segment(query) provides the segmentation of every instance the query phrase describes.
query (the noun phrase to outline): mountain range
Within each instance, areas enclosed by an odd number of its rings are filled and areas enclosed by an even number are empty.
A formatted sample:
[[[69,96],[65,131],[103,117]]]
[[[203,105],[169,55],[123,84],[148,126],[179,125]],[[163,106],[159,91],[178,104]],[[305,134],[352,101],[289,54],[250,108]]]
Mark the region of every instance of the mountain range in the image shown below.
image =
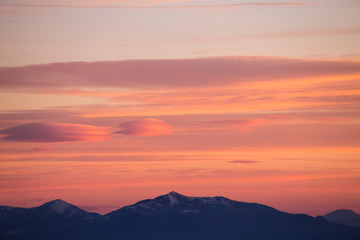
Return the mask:
[[[360,240],[360,227],[343,225],[341,219],[348,219],[349,211],[341,210],[330,213],[322,217],[313,217],[303,214],[292,214],[280,211],[268,206],[259,204],[234,201],[224,197],[188,197],[175,192],[170,193],[151,199],[144,200],[132,205],[121,208],[105,215],[88,212],[64,201],[58,199],[33,208],[21,208],[5,206],[0,206],[0,239],[7,240],[77,240],[81,239],[92,240],[184,240],[200,240],[204,239],[211,240],[258,240],[262,239],[277,240]],[[355,219],[358,214],[349,214]]]

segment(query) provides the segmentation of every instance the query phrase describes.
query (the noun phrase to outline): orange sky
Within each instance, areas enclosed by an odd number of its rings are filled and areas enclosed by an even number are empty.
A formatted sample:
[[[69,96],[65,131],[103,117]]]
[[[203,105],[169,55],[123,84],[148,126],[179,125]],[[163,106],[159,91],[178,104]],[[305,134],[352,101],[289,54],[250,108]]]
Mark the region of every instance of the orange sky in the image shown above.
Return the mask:
[[[0,153],[0,205],[31,207],[59,198],[89,210],[105,213],[136,201],[174,191],[191,196],[210,196],[221,195],[239,201],[263,203],[284,211],[317,215],[341,208],[345,208],[360,212],[360,101],[359,16],[354,14],[360,6],[356,1],[260,1],[256,3],[236,1],[96,1],[84,0],[75,5],[70,1],[0,1],[0,29],[3,33],[0,38]],[[311,21],[321,14],[323,20]]]

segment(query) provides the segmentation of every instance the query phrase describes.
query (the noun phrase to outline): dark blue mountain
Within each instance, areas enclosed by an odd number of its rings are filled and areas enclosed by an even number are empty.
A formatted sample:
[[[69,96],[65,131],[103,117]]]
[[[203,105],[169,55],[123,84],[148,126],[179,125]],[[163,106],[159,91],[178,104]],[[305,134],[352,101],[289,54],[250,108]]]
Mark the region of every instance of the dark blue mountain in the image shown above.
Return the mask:
[[[0,207],[0,239],[9,240],[34,240],[62,239],[71,240],[79,239],[96,240],[181,240],[185,239],[190,240],[240,240],[256,240],[260,239],[279,240],[360,240],[360,228],[330,223],[323,217],[313,217],[303,214],[289,214],[261,204],[240,202],[221,197],[188,197],[175,192],[171,192],[153,199],[143,200],[133,205],[127,206],[103,216],[95,213],[89,213],[75,206],[60,200],[56,200],[34,208],[22,208]]]
[[[0,239],[19,239],[33,240],[52,239],[56,240],[65,239],[83,239],[81,238],[76,238],[88,233],[87,228],[98,223],[102,216],[96,213],[90,213],[64,201],[60,200],[54,200],[38,207],[30,208],[16,208],[5,206],[0,206]]]
[[[328,220],[331,223],[343,224],[351,226],[355,226],[360,227],[360,215],[356,213],[351,210],[341,209],[339,209],[324,215],[324,218]]]

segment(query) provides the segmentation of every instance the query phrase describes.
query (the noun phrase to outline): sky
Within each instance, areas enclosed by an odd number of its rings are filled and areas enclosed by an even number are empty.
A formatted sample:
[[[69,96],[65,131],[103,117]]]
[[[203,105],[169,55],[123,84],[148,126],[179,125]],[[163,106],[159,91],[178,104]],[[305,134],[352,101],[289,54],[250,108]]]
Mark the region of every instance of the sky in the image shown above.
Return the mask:
[[[356,0],[259,0],[255,1],[223,0],[71,0],[0,0],[0,205],[31,207],[59,198],[90,211],[105,213],[147,198],[152,198],[173,191],[189,196],[224,196],[234,200],[265,204],[286,212],[322,215],[337,209],[351,209],[360,213],[360,17],[360,2]]]

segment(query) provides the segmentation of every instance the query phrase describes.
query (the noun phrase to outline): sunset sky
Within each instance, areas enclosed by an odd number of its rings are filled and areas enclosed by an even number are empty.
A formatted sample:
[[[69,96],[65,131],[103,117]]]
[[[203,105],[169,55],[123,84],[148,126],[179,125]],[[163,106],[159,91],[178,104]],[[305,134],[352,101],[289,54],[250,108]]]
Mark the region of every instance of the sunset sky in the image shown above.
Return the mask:
[[[266,204],[286,212],[319,215],[341,208],[360,211],[360,0],[255,0],[77,0],[0,0],[0,205],[31,207],[59,198],[90,211],[105,213],[146,198],[151,198],[173,191],[190,196],[224,196],[234,200]]]

